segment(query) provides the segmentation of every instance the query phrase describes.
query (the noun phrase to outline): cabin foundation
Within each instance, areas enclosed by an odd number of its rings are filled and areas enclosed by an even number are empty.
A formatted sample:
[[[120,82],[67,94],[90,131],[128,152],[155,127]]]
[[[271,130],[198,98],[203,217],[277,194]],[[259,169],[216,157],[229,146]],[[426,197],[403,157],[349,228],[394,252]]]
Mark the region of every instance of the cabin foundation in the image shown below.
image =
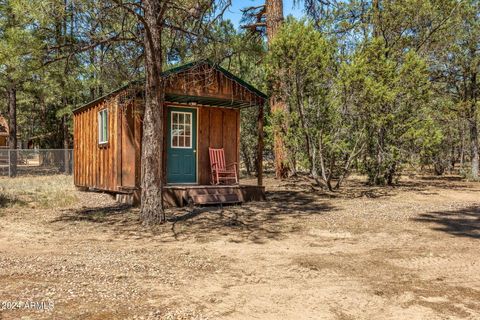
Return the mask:
[[[164,190],[164,202],[167,207],[182,207],[186,205],[200,205],[223,204],[239,204],[244,202],[257,201],[265,201],[265,189],[263,186],[247,185],[203,185],[201,186],[167,186]]]
[[[238,204],[253,201],[265,201],[265,189],[263,186],[247,185],[230,185],[212,186],[208,185],[204,186],[196,185],[198,186],[168,186],[164,187],[164,203],[165,207],[181,207],[189,205],[201,205],[224,204]],[[118,203],[136,206],[140,204],[140,191],[136,190],[131,192],[116,194],[116,200]]]

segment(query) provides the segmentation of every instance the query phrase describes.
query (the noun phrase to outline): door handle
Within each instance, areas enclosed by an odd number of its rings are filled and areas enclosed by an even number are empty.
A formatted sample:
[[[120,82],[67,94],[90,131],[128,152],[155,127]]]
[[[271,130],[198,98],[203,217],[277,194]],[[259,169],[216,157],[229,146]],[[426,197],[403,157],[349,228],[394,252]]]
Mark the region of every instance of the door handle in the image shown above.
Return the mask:
[[[193,152],[196,153],[196,149],[194,149]]]

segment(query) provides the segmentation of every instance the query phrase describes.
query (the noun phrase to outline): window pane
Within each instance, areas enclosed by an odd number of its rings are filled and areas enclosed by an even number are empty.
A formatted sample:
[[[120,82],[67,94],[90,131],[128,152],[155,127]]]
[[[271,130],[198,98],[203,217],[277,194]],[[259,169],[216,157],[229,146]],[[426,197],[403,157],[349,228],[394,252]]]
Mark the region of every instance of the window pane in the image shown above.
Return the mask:
[[[180,112],[172,111],[171,120],[172,120],[171,125],[170,131],[171,137],[171,146],[181,148],[191,148],[192,142],[191,143],[192,135],[192,114],[187,112]]]
[[[98,137],[99,143],[104,143],[108,141],[108,111],[109,110],[105,109],[98,112]]]
[[[108,124],[107,109],[106,111],[105,109],[103,118],[104,122],[103,132],[104,131],[103,137],[103,141],[105,141],[107,140],[108,130]]]
[[[108,139],[108,110],[105,110],[105,130],[104,141],[106,142]]]
[[[102,140],[102,136],[101,138],[102,133],[101,126],[102,121],[101,118],[101,112],[99,112],[98,115],[98,120],[97,118],[98,124],[98,142],[101,142]]]

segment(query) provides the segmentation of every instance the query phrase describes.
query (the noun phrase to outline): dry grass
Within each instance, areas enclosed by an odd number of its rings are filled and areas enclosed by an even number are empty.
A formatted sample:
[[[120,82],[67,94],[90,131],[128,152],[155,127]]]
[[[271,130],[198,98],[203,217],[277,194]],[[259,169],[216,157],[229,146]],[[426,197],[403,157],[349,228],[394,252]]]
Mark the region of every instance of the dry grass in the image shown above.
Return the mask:
[[[46,209],[62,208],[70,206],[74,204],[78,201],[72,181],[72,177],[63,175],[51,175],[49,176],[7,178],[9,177],[0,177],[0,207],[15,208],[24,207]]]

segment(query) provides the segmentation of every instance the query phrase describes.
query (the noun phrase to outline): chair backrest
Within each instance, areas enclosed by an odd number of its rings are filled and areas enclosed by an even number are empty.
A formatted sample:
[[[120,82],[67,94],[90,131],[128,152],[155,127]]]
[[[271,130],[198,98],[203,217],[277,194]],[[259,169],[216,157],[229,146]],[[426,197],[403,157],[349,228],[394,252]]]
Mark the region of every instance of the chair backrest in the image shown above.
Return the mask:
[[[214,164],[216,169],[225,169],[226,165],[224,149],[219,149],[209,148],[210,163],[212,170],[214,166]]]

